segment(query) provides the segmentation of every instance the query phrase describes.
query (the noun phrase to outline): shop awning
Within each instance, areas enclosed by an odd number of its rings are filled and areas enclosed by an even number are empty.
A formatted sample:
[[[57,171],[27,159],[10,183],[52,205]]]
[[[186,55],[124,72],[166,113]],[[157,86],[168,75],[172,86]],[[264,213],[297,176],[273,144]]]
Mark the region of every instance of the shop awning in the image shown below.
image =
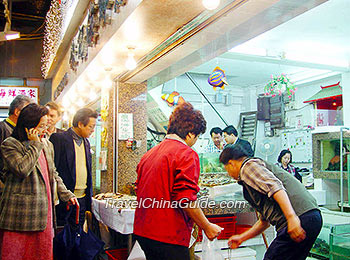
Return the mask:
[[[337,83],[337,84],[321,87],[321,90],[317,93],[305,101],[304,102],[304,103],[308,103],[315,102],[326,99],[333,98],[340,96],[342,96],[342,87],[340,86],[340,82]]]

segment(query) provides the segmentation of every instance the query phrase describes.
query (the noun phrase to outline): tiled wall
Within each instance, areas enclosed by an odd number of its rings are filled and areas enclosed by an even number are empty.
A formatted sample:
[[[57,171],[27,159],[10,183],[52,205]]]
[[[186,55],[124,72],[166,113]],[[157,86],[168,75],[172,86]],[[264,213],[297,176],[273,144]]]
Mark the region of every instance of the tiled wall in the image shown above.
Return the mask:
[[[126,141],[118,141],[118,146],[117,189],[120,193],[125,189],[125,185],[136,181],[136,167],[144,153],[147,151],[147,137],[146,133],[147,125],[147,112],[146,107],[147,87],[146,83],[142,84],[134,84],[120,83],[118,87],[118,113],[133,113],[133,122],[134,140],[141,141],[141,147],[140,147],[133,151],[129,148],[126,148]],[[116,133],[118,137],[118,124],[116,128],[117,129]]]
[[[108,170],[101,173],[101,192],[113,191],[113,177],[115,173],[116,187],[116,191],[121,192],[127,192],[126,185],[136,181],[136,167],[142,156],[146,151],[147,148],[146,143],[147,115],[146,107],[147,87],[146,83],[142,84],[116,83],[115,90],[116,111],[113,110],[113,98],[110,97],[108,132]],[[133,113],[133,123],[134,139],[141,142],[141,146],[134,151],[126,147],[126,141],[121,141],[117,140],[116,147],[117,145],[116,169],[113,169],[113,119],[114,116],[115,122],[116,136],[118,136],[117,113]],[[113,97],[113,94],[109,96]]]

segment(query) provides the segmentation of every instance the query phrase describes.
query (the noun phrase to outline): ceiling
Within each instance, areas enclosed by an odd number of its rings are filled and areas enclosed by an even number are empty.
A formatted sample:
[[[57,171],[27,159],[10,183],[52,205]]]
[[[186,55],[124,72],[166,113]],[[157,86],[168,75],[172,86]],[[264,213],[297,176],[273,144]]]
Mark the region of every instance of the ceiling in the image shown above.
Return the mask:
[[[21,34],[38,33],[42,35],[43,31],[43,26],[46,14],[50,6],[51,0],[8,0],[8,4],[10,11],[12,6],[11,30],[20,31]],[[0,7],[0,30],[3,31],[5,24],[4,10],[4,6],[1,0]]]
[[[350,0],[330,0],[280,25],[234,48],[230,51],[218,57],[191,70],[192,73],[209,74],[217,66],[224,69],[228,78],[229,84],[242,87],[263,85],[268,82],[272,74],[278,74],[285,73],[289,75],[292,81],[296,83],[301,83],[311,79],[335,75],[349,70],[350,58]]]

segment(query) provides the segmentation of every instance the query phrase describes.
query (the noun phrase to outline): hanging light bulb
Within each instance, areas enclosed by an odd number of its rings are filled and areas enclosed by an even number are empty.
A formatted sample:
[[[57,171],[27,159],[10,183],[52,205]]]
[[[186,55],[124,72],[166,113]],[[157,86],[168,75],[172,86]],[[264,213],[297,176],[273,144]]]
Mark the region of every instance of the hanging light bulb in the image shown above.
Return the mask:
[[[125,63],[125,67],[129,70],[132,70],[136,68],[137,64],[137,63],[134,57],[134,53],[133,52],[135,48],[133,47],[128,47],[129,52],[128,53],[128,57]]]
[[[96,93],[94,89],[91,89],[89,93],[89,100],[92,101],[95,99],[96,99],[97,94]]]
[[[74,102],[75,101],[77,97],[77,93],[76,92],[75,87],[71,87],[73,88],[65,95],[69,95],[68,96],[71,102]]]
[[[73,106],[71,106],[69,110],[70,115],[73,115],[71,116],[75,115],[76,111],[76,108]]]
[[[108,89],[112,88],[113,84],[113,81],[108,78],[106,78],[103,82],[102,80],[101,88],[105,90],[110,90]]]
[[[209,10],[213,10],[217,8],[219,5],[220,4],[220,0],[202,0],[202,3],[205,8]]]
[[[136,68],[137,64],[134,58],[134,54],[133,53],[129,53],[125,65],[128,70],[132,70]]]
[[[70,100],[67,95],[65,95],[62,100],[62,105],[64,108],[68,108],[69,107],[71,103]]]
[[[66,111],[63,115],[62,120],[64,121],[68,121],[69,119],[68,113]]]
[[[81,98],[79,98],[76,103],[76,105],[80,108],[84,107],[85,103],[83,99]]]

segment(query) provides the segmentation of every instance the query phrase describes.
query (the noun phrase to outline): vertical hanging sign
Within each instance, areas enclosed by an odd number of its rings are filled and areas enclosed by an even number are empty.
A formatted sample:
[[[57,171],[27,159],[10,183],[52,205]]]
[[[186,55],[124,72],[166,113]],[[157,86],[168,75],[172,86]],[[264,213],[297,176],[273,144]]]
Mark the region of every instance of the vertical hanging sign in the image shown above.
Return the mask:
[[[126,140],[130,138],[133,138],[133,114],[131,113],[119,113],[118,116],[118,139],[121,140]]]

